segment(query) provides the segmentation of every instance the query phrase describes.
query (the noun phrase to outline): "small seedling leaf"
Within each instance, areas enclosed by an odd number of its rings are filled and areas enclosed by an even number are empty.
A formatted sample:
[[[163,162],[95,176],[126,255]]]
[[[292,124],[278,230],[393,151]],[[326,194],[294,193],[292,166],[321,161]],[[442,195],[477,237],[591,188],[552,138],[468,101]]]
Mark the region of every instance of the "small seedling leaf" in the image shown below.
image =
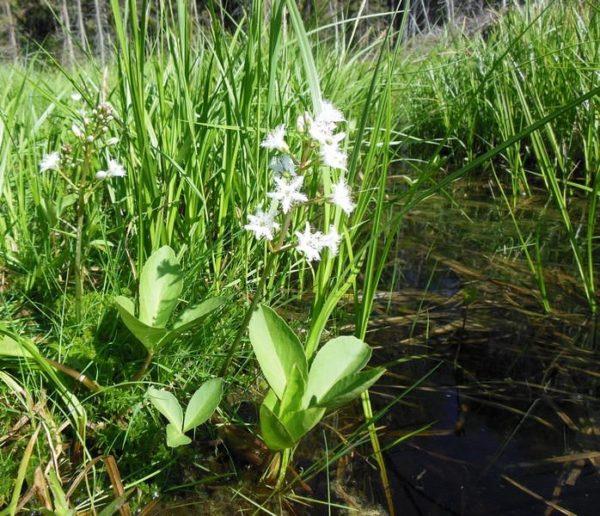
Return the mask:
[[[307,367],[306,358],[301,344],[297,337],[284,320],[273,310],[262,304],[253,314],[249,326],[250,339],[253,349],[265,378],[277,396],[281,399],[294,367],[297,366],[301,373],[306,375]]]
[[[216,409],[221,400],[223,391],[223,382],[221,378],[216,378],[205,382],[193,395],[187,407],[184,418],[183,431],[186,432],[200,425],[209,419]]]
[[[292,372],[289,378],[281,400],[280,409],[279,413],[284,414],[290,411],[300,410],[303,397],[306,387],[306,379],[298,367],[294,365]]]
[[[182,433],[180,429],[173,425],[174,424],[169,423],[166,428],[167,446],[174,448],[180,446],[186,445],[191,443],[191,439],[183,433]]]
[[[183,284],[180,266],[174,251],[168,246],[163,246],[152,254],[144,265],[140,276],[139,295],[140,312],[139,317],[140,321],[149,326],[163,328],[165,327],[177,303]]]
[[[160,390],[150,387],[147,392],[148,399],[161,414],[166,417],[169,422],[177,428],[181,432],[183,425],[183,411],[179,403],[173,394],[164,390]]]

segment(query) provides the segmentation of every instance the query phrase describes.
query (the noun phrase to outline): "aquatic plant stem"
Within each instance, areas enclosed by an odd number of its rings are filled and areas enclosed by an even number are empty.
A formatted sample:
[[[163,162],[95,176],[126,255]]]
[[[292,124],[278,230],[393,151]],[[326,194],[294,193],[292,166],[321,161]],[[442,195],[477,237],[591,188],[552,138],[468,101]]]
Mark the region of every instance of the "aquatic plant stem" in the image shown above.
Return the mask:
[[[281,457],[280,459],[278,476],[276,486],[276,490],[280,490],[284,483],[288,466],[291,458],[292,452],[292,448],[285,448],[281,453]]]
[[[364,415],[367,422],[369,422],[368,427],[368,431],[375,458],[378,463],[380,478],[386,499],[390,516],[395,516],[395,512],[393,500],[391,492],[391,487],[381,447],[375,425],[371,420],[373,419],[373,413],[369,394],[368,390],[361,394],[361,399]]]

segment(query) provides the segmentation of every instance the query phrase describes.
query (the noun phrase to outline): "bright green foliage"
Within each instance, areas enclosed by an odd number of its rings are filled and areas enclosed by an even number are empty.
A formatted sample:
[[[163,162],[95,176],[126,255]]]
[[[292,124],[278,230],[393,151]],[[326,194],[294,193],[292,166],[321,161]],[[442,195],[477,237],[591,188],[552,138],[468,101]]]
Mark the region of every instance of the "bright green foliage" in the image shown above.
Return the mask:
[[[166,417],[169,422],[166,428],[167,446],[176,447],[189,444],[191,440],[185,433],[193,429],[207,421],[216,409],[222,398],[223,384],[221,377],[205,382],[193,395],[184,414],[183,409],[173,394],[164,390],[160,390],[150,387],[147,393],[148,399],[161,414]]]
[[[385,371],[382,367],[361,371],[367,364],[371,356],[371,348],[361,340],[351,336],[345,336],[332,339],[319,350],[309,369],[304,349],[295,334],[283,319],[267,306],[261,305],[253,315],[249,326],[251,343],[262,371],[271,388],[260,409],[260,425],[264,441],[273,451],[291,448],[322,419],[327,409],[336,408],[354,399],[376,382]]]
[[[170,341],[178,335],[200,323],[204,318],[223,304],[225,299],[221,297],[210,298],[184,311],[173,325],[172,329],[168,330],[166,326],[176,306],[183,286],[181,268],[174,251],[168,246],[163,246],[152,254],[143,266],[140,278],[139,293],[139,314],[136,318],[134,301],[124,296],[118,296],[115,300],[116,306],[126,326],[148,351],[154,353],[160,345]]]

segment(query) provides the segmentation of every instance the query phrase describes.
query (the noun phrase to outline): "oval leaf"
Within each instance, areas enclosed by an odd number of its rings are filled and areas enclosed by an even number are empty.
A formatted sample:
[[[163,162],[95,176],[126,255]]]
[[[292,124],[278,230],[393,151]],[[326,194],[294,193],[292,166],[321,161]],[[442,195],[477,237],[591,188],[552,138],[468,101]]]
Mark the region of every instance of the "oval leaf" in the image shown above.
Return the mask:
[[[163,339],[167,333],[166,329],[148,326],[134,316],[134,305],[132,300],[123,296],[118,296],[115,300],[115,304],[124,323],[133,335],[149,350],[154,351],[159,344]]]
[[[295,443],[292,437],[283,424],[267,406],[263,403],[261,406],[259,415],[261,432],[265,444],[272,450],[281,450],[292,447]]]
[[[370,347],[360,339],[352,336],[341,336],[331,340],[322,347],[317,353],[310,369],[306,391],[303,401],[304,408],[314,403],[313,397],[319,401],[323,395],[331,389],[334,384],[344,377],[356,373],[368,363],[372,352]]]
[[[360,372],[341,379],[319,400],[319,405],[330,409],[339,407],[351,401],[374,384],[385,372],[385,368],[374,368],[369,370]]]
[[[284,320],[273,310],[262,304],[253,314],[249,326],[250,339],[253,349],[265,378],[279,399],[281,398],[295,365],[302,374],[306,377],[307,366],[304,351],[297,337]]]
[[[139,295],[139,303],[140,309],[139,320],[149,326],[164,328],[168,321],[177,303],[183,284],[180,266],[174,251],[168,246],[163,246],[152,254],[144,265],[140,276]]]
[[[284,414],[287,412],[300,410],[303,397],[306,387],[306,379],[300,371],[297,366],[294,366],[290,378],[289,378],[281,400],[279,414]]]
[[[216,378],[205,382],[193,395],[186,409],[183,427],[184,432],[196,427],[205,422],[214,412],[221,400],[223,391],[223,382],[221,378]]]
[[[166,429],[167,441],[167,446],[171,447],[173,448],[191,443],[191,439],[180,431],[178,428],[171,424],[168,424]]]
[[[192,328],[199,323],[212,312],[222,306],[226,300],[224,297],[213,297],[215,298],[210,298],[184,311],[178,318],[173,327],[174,332],[180,333]]]
[[[164,390],[160,390],[150,387],[147,392],[148,399],[161,414],[167,418],[167,420],[181,432],[183,425],[183,411],[179,403],[173,394]]]

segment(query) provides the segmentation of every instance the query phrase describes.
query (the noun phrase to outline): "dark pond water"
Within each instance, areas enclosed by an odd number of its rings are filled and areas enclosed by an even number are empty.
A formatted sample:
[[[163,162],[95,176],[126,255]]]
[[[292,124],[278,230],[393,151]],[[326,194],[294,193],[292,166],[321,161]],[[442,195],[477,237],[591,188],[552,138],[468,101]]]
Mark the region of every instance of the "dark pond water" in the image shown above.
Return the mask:
[[[376,389],[372,399],[379,408],[423,378],[427,378],[396,404],[384,421],[386,443],[422,427],[428,428],[385,453],[398,515],[468,514],[598,514],[600,503],[600,363],[598,322],[588,315],[569,264],[569,251],[552,228],[555,222],[550,211],[540,223],[535,201],[522,210],[523,228],[544,224],[550,239],[557,239],[543,248],[553,314],[543,315],[537,291],[517,250],[513,225],[503,214],[501,206],[472,200],[461,205],[462,214],[435,199],[408,220],[401,238],[396,266],[390,277],[394,283],[393,294],[380,300],[381,314],[368,341],[379,344],[376,360],[390,364],[386,386]],[[376,473],[355,482],[385,505],[376,479]]]

